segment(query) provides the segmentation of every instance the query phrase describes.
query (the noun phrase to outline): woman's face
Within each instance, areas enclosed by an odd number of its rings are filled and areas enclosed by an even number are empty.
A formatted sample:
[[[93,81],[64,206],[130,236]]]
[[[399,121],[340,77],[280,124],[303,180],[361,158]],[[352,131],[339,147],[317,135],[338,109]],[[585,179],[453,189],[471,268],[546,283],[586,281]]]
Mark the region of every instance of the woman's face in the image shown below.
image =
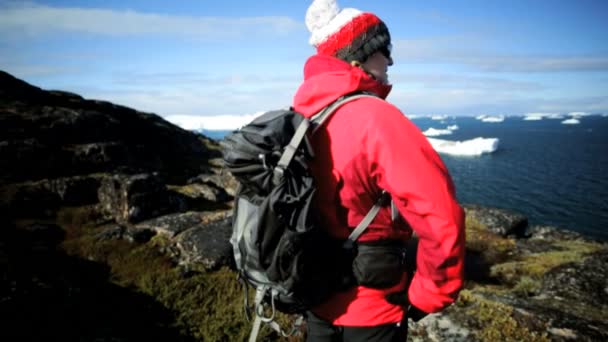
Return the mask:
[[[382,51],[378,51],[370,56],[362,66],[365,71],[373,75],[375,79],[384,84],[389,84],[387,71],[389,66],[393,65],[393,61],[389,53]]]

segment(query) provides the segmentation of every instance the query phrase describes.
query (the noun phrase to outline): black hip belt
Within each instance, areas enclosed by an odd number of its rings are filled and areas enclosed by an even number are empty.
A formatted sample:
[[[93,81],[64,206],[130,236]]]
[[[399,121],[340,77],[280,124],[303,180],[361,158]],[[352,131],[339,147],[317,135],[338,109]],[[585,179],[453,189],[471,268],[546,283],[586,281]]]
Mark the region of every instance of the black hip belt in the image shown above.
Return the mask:
[[[352,271],[357,284],[367,287],[380,289],[393,287],[400,282],[406,269],[405,260],[406,250],[404,241],[399,240],[381,240],[369,242],[358,242],[356,245],[356,250],[352,265]]]

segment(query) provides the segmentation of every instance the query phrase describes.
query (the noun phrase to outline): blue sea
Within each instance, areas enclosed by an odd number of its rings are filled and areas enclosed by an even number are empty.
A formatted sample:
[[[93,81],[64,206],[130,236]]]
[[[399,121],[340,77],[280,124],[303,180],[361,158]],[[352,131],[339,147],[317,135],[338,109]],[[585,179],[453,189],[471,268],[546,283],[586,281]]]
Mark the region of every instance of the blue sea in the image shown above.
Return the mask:
[[[440,154],[454,180],[459,202],[512,209],[527,215],[531,225],[550,225],[572,230],[608,242],[608,117],[593,115],[582,117],[579,124],[572,125],[562,124],[563,119],[544,119],[536,121],[525,121],[522,117],[508,116],[501,122],[484,122],[472,117],[450,117],[440,121],[429,118],[416,118],[412,120],[422,131],[432,128],[441,129],[455,125],[459,127],[450,134],[432,138],[456,141],[463,141],[480,137],[499,139],[498,148],[493,152],[476,156],[459,156]],[[204,131],[203,134],[215,139],[221,139],[228,131]]]

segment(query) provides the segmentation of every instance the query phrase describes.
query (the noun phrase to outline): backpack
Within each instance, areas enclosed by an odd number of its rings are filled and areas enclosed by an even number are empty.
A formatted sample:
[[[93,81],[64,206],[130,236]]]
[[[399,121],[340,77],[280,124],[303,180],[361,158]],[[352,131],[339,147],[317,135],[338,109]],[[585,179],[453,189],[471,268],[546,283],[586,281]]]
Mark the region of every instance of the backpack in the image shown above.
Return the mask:
[[[373,95],[357,94],[343,96],[316,114],[309,120],[292,108],[267,112],[238,130],[228,135],[220,142],[225,167],[239,182],[233,209],[231,245],[239,278],[245,287],[245,310],[249,317],[252,310],[255,318],[249,341],[255,341],[262,321],[281,334],[288,336],[274,320],[277,310],[288,314],[300,313],[328,298],[331,294],[354,284],[352,278],[353,243],[374,218],[385,201],[384,194],[378,201],[346,241],[338,241],[329,237],[319,224],[318,213],[314,206],[315,187],[309,164],[314,154],[309,138],[341,105],[359,98]],[[254,306],[250,307],[248,301],[248,286],[254,287],[256,291]],[[291,333],[295,332],[301,320],[300,316]]]

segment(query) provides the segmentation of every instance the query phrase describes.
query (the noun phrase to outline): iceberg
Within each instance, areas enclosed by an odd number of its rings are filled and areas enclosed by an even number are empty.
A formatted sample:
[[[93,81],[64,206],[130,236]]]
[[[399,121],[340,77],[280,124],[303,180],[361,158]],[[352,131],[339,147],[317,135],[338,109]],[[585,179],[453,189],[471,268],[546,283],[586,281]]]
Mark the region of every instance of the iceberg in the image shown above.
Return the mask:
[[[569,118],[571,119],[567,119],[561,122],[562,124],[566,124],[573,125],[581,123],[579,122],[581,121],[575,118]]]
[[[526,121],[538,121],[543,119],[543,116],[539,115],[535,115],[529,114],[530,115],[526,115],[523,120]]]
[[[499,116],[488,116],[481,119],[482,122],[495,123],[499,123],[504,121],[505,117],[501,115]]]
[[[446,115],[432,115],[431,118],[431,120],[441,121],[444,120],[445,120],[449,117]]]
[[[411,120],[422,118],[426,117],[424,115],[414,114],[404,114],[405,116]]]
[[[586,112],[571,112],[567,114],[574,118],[579,118],[585,116],[589,116],[590,114]]]
[[[448,135],[452,134],[452,130],[446,129],[440,129],[430,128],[425,131],[422,133],[426,136],[433,136]]]
[[[453,131],[459,129],[458,125],[451,125],[444,129],[440,129],[430,128],[423,132],[424,135],[428,137],[429,136],[433,136],[448,135],[452,134]]]
[[[457,156],[478,156],[487,153],[491,153],[497,150],[499,142],[499,138],[485,138],[480,137],[463,141],[453,141],[430,138],[427,139],[435,150],[439,153],[447,154]]]
[[[564,119],[564,116],[558,113],[547,113],[540,112],[536,113],[528,113],[524,115],[524,119],[522,120],[529,121],[535,121],[545,119]]]

